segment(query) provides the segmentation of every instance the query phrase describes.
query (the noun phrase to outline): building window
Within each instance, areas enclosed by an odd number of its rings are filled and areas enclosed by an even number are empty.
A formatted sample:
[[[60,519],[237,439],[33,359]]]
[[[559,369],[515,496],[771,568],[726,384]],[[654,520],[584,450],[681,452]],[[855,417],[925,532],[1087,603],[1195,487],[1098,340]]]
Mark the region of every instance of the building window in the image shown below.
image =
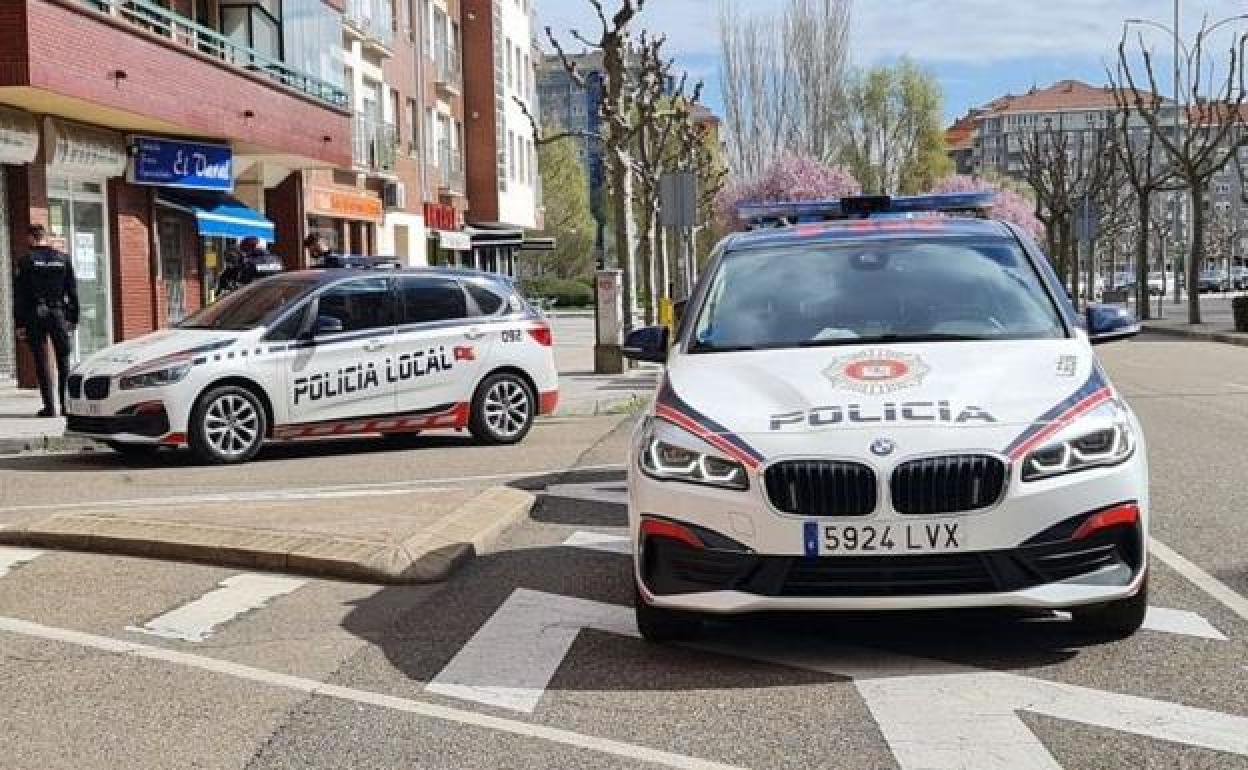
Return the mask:
[[[279,0],[234,0],[220,5],[221,27],[223,34],[235,42],[255,50],[269,57],[280,61],[283,57],[281,22],[281,6]]]
[[[505,62],[506,74],[506,83],[508,88],[514,88],[514,71],[512,55],[512,41],[508,38],[505,43],[506,47],[506,58]]]
[[[409,144],[408,148],[409,156],[415,157],[418,153],[420,148],[420,130],[419,132],[420,121],[419,117],[420,113],[415,100],[409,98],[407,101],[407,116],[406,114],[409,135],[408,140]]]
[[[509,130],[508,135],[508,178],[514,182],[516,178],[515,133]]]

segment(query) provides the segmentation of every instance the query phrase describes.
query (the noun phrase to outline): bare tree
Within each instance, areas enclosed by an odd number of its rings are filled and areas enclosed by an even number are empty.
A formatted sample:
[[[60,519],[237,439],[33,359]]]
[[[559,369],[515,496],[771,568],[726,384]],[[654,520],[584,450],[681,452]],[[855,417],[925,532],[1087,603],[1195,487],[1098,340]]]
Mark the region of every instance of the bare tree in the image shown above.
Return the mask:
[[[1126,55],[1126,32],[1120,44],[1120,70],[1128,91],[1136,96],[1133,105],[1135,112],[1143,119],[1165,153],[1177,176],[1185,185],[1190,199],[1192,223],[1189,254],[1187,262],[1188,316],[1191,324],[1201,323],[1199,293],[1196,289],[1205,254],[1206,194],[1211,177],[1225,167],[1237,150],[1248,142],[1248,135],[1243,131],[1245,90],[1244,71],[1244,54],[1248,36],[1239,33],[1228,50],[1224,77],[1215,78],[1218,61],[1205,62],[1210,27],[1203,22],[1192,44],[1176,69],[1182,87],[1177,105],[1181,119],[1177,133],[1163,123],[1162,100],[1144,96],[1158,93],[1152,55],[1140,36],[1138,44],[1140,55],[1138,62]],[[1137,88],[1135,71],[1141,66],[1147,79],[1147,89]]]
[[[1139,104],[1163,101],[1156,93],[1141,93],[1125,86],[1123,73],[1127,67],[1125,41],[1120,41],[1118,75],[1110,74],[1109,79],[1116,106],[1111,126],[1115,136],[1114,148],[1125,180],[1134,192],[1135,214],[1135,299],[1137,312],[1142,319],[1149,319],[1151,312],[1148,300],[1149,248],[1150,231],[1152,227],[1152,200],[1155,193],[1174,184],[1174,167],[1159,149],[1157,135],[1147,124],[1141,124],[1136,115]]]
[[[1101,195],[1115,173],[1116,157],[1112,147],[1112,134],[1105,129],[1065,125],[1065,115],[1059,115],[1055,123],[1053,119],[1045,119],[1044,126],[1019,137],[1024,177],[1035,192],[1037,217],[1045,224],[1048,250],[1058,272],[1076,300],[1080,297],[1080,281],[1075,224],[1082,205],[1089,205]]]
[[[721,74],[729,163],[736,173],[749,179],[763,172],[780,155],[793,152],[831,163],[841,148],[840,126],[845,112],[850,0],[788,0],[778,17],[742,16],[735,0],[723,0],[720,8]]]
[[[619,0],[619,8],[609,18],[601,0],[585,0],[595,11],[600,24],[599,36],[592,40],[576,30],[570,30],[570,36],[587,48],[601,53],[604,73],[603,96],[600,107],[604,150],[608,163],[608,181],[617,264],[622,269],[621,296],[623,302],[625,331],[631,330],[636,276],[634,254],[634,222],[632,206],[632,140],[635,133],[634,85],[629,82],[628,60],[632,53],[630,25],[644,7],[646,0]],[[585,88],[586,82],[574,59],[568,55],[550,27],[546,27],[547,38],[573,82],[580,88]],[[573,137],[583,137],[585,132],[569,131],[543,137],[538,130],[537,120],[520,100],[516,99],[534,128],[535,142],[540,145]]]

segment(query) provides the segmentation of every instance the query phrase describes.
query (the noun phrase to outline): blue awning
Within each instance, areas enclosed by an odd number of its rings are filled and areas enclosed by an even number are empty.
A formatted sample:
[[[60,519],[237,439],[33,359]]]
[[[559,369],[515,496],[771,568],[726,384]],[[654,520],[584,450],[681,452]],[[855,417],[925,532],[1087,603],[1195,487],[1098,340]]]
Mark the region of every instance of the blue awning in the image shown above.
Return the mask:
[[[274,242],[275,225],[260,214],[231,196],[219,193],[197,193],[180,190],[161,190],[157,191],[157,204],[192,214],[196,218],[198,231],[201,236],[240,238],[251,236],[261,238],[270,243]]]

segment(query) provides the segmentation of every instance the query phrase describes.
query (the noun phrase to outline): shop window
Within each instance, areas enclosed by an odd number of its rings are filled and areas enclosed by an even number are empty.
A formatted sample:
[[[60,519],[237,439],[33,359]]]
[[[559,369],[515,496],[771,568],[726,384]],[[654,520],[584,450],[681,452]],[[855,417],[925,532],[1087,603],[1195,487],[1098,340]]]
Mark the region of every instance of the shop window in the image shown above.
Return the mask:
[[[432,322],[464,318],[468,315],[465,295],[459,284],[455,280],[441,278],[418,276],[399,276],[398,281],[398,291],[400,303],[400,322],[404,324]]]

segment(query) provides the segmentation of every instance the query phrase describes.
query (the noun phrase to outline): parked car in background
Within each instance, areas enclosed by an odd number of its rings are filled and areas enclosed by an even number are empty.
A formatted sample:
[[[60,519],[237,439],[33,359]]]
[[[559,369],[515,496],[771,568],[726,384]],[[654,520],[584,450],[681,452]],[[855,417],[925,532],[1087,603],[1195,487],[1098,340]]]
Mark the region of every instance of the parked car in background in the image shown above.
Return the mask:
[[[1243,290],[1248,289],[1248,267],[1242,266],[1231,267],[1229,277],[1232,290]]]
[[[1148,294],[1158,296],[1165,293],[1166,283],[1165,276],[1160,272],[1151,272],[1148,278]]]
[[[1204,293],[1228,291],[1230,287],[1230,281],[1228,273],[1224,270],[1215,269],[1202,271],[1199,276],[1198,283],[1198,292]]]

